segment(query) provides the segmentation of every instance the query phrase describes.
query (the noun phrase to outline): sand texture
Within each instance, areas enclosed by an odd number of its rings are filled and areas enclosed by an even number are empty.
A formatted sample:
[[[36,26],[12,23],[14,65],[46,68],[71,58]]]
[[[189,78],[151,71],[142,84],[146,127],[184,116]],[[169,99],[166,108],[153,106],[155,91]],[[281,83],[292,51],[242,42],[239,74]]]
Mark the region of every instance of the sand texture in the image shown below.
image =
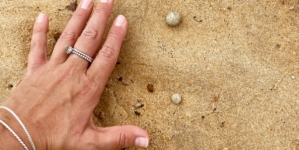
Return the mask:
[[[151,137],[150,150],[246,149],[299,149],[299,48],[299,0],[156,0],[115,0],[115,4],[109,25],[118,14],[122,14],[127,17],[129,24],[129,29],[120,54],[119,62],[107,84],[106,88],[96,109],[94,118],[99,126],[109,126],[121,124],[130,124],[137,125],[147,130]],[[55,43],[55,37],[62,32],[73,12],[65,7],[73,1],[69,0],[0,0],[0,101],[5,100],[18,84],[26,71],[27,56],[31,37],[33,23],[40,11],[50,16],[50,27],[48,35],[48,51],[49,57]],[[165,17],[171,11],[179,12],[181,16],[181,23],[175,27],[171,27],[166,24]],[[178,92],[182,97],[182,102],[178,105],[172,103],[171,96]],[[142,108],[134,107],[137,102],[144,104]],[[147,88],[148,84],[153,84],[152,93]],[[121,76],[123,81],[118,81]]]

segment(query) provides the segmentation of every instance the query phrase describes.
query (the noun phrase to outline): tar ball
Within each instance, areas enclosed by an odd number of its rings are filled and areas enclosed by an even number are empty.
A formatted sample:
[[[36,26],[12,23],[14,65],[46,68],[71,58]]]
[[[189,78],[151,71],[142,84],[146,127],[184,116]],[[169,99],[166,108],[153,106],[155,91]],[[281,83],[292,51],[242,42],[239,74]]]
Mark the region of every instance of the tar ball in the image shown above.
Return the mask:
[[[172,102],[175,104],[179,104],[180,103],[182,99],[180,95],[181,94],[173,94],[172,97]]]
[[[166,20],[167,24],[171,26],[175,26],[178,25],[181,19],[180,18],[180,14],[176,12],[171,12],[167,15]]]
[[[154,85],[152,84],[148,84],[147,87],[148,91],[150,92],[154,92]]]

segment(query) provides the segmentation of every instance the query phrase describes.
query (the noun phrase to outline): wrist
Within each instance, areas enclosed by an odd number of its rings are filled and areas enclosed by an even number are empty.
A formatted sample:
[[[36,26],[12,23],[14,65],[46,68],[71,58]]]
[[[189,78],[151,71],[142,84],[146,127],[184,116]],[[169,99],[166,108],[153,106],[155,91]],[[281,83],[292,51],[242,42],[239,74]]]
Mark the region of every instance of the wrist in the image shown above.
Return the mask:
[[[26,113],[17,113],[20,112],[17,108],[7,107],[12,109],[14,113],[10,113],[9,108],[7,111],[3,108],[0,109],[0,118],[5,124],[0,124],[1,128],[0,133],[1,136],[3,132],[3,139],[1,139],[0,143],[6,143],[4,147],[11,149],[19,148],[23,149],[25,144],[28,149],[33,149],[33,147],[25,131],[26,128],[37,150],[42,148],[42,140],[38,134],[38,129],[31,124],[26,120],[31,118],[30,117],[26,117]],[[8,128],[10,127],[21,140],[21,141],[16,138],[11,132]],[[17,120],[20,119],[22,123]],[[18,115],[15,118],[14,115]],[[7,127],[4,126],[9,126],[7,129]],[[25,125],[25,129],[23,128]],[[24,143],[23,145],[20,143]]]
[[[24,149],[23,147],[13,134],[2,124],[0,124],[0,149]],[[28,147],[28,145],[26,141],[26,137],[23,136],[26,134],[19,134],[23,131],[18,128],[17,124],[13,123],[14,122],[13,119],[15,119],[11,117],[6,113],[2,110],[0,112],[0,119],[8,125],[23,141]]]

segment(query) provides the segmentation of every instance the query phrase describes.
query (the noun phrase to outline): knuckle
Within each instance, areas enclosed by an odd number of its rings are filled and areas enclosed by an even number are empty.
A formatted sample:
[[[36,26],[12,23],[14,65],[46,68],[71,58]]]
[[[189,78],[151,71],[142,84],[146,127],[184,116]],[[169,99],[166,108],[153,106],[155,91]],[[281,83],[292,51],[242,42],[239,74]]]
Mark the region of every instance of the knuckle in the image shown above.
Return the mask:
[[[87,17],[81,12],[76,11],[76,13],[74,15],[74,19],[79,20],[85,19]]]
[[[59,39],[69,41],[76,41],[77,38],[77,34],[75,32],[71,31],[64,31],[61,35]]]
[[[94,27],[90,26],[86,27],[82,33],[82,35],[86,38],[93,40],[97,38],[98,32]]]
[[[39,49],[43,48],[46,44],[45,42],[32,40],[31,45],[31,49]]]
[[[94,12],[96,15],[103,16],[107,16],[107,14],[108,14],[106,9],[102,7],[97,7],[99,8],[96,8]]]
[[[108,45],[104,45],[102,49],[100,51],[100,55],[101,55],[106,58],[108,59],[112,59],[116,58],[116,54],[117,55],[115,51],[115,49],[112,45],[108,44],[110,45],[106,44]]]
[[[120,32],[112,31],[110,31],[109,36],[109,38],[113,39],[117,40],[115,39],[120,39],[121,35],[120,36]]]
[[[125,132],[121,132],[119,138],[118,147],[120,148],[124,148],[128,146],[129,145],[128,140],[129,139],[126,133]]]
[[[35,27],[33,30],[33,34],[44,33],[45,31],[46,30],[42,27]]]

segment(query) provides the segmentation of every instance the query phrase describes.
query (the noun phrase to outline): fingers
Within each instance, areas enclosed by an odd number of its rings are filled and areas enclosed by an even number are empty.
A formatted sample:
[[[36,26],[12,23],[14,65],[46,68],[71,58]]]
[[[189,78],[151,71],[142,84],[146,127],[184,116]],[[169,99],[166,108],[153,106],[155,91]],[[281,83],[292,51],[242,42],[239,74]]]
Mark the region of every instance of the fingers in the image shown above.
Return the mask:
[[[97,51],[100,45],[103,34],[113,6],[113,0],[100,0],[88,24],[84,30],[76,43],[74,47],[75,48],[86,54],[91,57],[95,56],[94,55]],[[76,62],[76,63],[81,66],[78,67],[86,68],[88,66],[89,62],[81,58],[80,58],[76,55],[71,55],[70,54],[69,59],[72,63]]]
[[[44,14],[39,14],[39,15],[36,20],[33,30],[33,34],[31,44],[30,52],[28,58],[28,62],[27,73],[29,74],[33,71],[39,67],[43,65],[47,62],[47,56],[46,52],[47,44],[47,32],[49,24],[48,17]]]
[[[66,46],[74,46],[75,43],[80,35],[86,24],[89,18],[93,8],[93,4],[92,0],[83,0],[79,5],[79,6],[72,17],[68,24],[61,35],[55,46],[53,53],[51,57],[51,63],[58,64],[65,62],[68,57],[68,56],[65,51]]]
[[[117,61],[121,46],[126,34],[128,24],[126,18],[121,15],[117,17],[112,26],[105,42],[102,48],[91,65],[87,72],[87,76],[88,76],[95,79],[95,81],[99,81],[98,83],[100,88],[104,87]]]
[[[135,147],[141,147],[145,148],[148,147],[149,143],[149,138],[148,133],[144,130],[138,127],[130,125],[126,125],[124,126],[119,126],[104,128],[98,128],[98,130],[94,133],[97,134],[94,142],[97,144],[98,149],[108,149],[125,148],[137,146]]]

